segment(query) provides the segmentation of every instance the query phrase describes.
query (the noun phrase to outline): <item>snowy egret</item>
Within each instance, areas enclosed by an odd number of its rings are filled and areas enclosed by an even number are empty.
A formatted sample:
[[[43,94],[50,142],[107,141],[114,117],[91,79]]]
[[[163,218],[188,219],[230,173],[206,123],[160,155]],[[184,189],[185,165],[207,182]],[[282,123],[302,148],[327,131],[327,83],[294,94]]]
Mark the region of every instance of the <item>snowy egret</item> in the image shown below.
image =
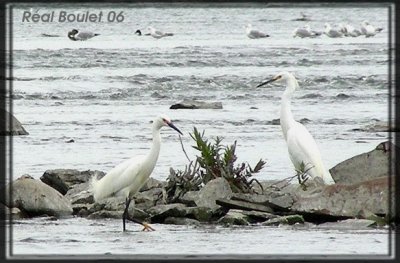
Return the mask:
[[[329,172],[324,167],[320,153],[316,143],[312,136],[305,127],[294,119],[290,107],[291,98],[296,88],[299,87],[296,79],[290,72],[281,72],[273,78],[258,85],[257,88],[275,81],[282,81],[286,82],[286,88],[282,96],[281,100],[280,123],[284,137],[286,141],[290,158],[296,170],[304,170],[305,167],[309,169],[307,173],[313,178],[320,177],[327,184],[333,184],[334,181]]]
[[[159,155],[161,142],[160,129],[164,126],[169,126],[181,134],[183,133],[171,122],[170,118],[165,115],[161,115],[153,121],[152,130],[153,141],[150,151],[147,155],[138,157],[138,156],[133,157],[121,163],[109,171],[104,177],[99,180],[95,177],[92,180],[92,189],[95,201],[98,201],[111,196],[122,196],[126,198],[125,207],[123,214],[123,231],[125,231],[125,220],[127,219],[144,226],[144,230],[153,230],[149,225],[134,218],[129,218],[128,214],[128,210],[130,203],[134,196],[146,182],[154,169]]]
[[[377,28],[373,26],[368,22],[367,21],[363,21],[361,24],[361,33],[367,37],[371,37],[376,35],[379,32],[383,30],[383,28]]]
[[[362,34],[361,31],[353,27],[352,25],[346,24],[345,26],[344,24],[345,32],[345,36],[357,37],[361,35]]]
[[[251,24],[249,24],[245,27],[247,36],[252,39],[256,39],[269,37],[269,35],[262,32],[253,28]]]
[[[150,35],[153,37],[158,39],[164,37],[169,36],[173,36],[173,33],[165,33],[159,30],[156,30],[154,27],[150,26],[148,28],[149,32],[150,30]]]
[[[96,36],[100,35],[101,34],[94,33],[87,31],[79,31],[76,29],[74,29],[68,32],[68,38],[74,41],[82,41],[87,40]]]

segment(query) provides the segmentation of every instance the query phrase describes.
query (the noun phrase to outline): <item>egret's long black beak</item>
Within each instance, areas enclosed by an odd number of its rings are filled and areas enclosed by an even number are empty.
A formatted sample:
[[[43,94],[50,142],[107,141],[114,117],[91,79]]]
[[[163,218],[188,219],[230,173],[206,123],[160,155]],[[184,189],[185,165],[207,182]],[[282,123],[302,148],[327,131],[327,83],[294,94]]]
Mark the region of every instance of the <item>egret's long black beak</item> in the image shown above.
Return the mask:
[[[259,85],[256,86],[257,88],[265,85],[277,80],[277,78],[273,78],[271,79],[259,84]]]
[[[175,130],[182,135],[184,134],[171,122],[170,123],[169,121],[168,126]]]

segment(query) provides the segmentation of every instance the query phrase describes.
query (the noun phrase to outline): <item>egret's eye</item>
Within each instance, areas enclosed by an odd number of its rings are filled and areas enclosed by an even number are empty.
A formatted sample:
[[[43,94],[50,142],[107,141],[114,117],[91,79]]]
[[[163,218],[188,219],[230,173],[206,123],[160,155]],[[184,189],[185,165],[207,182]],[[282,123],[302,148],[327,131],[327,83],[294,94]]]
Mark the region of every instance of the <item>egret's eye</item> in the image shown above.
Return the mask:
[[[164,123],[168,123],[166,119],[164,118],[162,118],[162,119]]]

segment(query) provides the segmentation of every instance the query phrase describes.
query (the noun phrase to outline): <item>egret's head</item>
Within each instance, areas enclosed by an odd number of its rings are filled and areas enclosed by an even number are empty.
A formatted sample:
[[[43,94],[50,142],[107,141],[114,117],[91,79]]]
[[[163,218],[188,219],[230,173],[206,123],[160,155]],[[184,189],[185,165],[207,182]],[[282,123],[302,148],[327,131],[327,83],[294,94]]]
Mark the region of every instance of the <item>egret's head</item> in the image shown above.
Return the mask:
[[[361,23],[361,24],[365,26],[370,24],[369,23],[369,22],[365,20]]]
[[[147,29],[151,32],[155,31],[155,28],[151,26],[147,26],[149,27]]]
[[[272,82],[278,81],[278,82],[282,81],[286,81],[294,79],[295,81],[295,77],[290,73],[286,71],[283,71],[276,75],[272,78],[256,86],[259,87],[263,86]]]
[[[164,126],[168,126],[175,130],[182,135],[183,135],[181,131],[173,124],[171,120],[167,115],[163,114],[162,114],[156,118],[153,123],[153,124],[157,129],[161,129]]]

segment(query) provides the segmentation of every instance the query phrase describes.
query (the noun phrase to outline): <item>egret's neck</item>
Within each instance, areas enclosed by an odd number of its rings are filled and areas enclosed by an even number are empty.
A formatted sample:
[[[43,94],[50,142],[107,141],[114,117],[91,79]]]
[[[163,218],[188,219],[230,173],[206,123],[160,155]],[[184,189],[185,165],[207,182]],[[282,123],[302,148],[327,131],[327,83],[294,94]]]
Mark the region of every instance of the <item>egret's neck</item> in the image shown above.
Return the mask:
[[[285,139],[286,141],[287,136],[287,132],[292,125],[294,125],[295,121],[291,111],[291,98],[293,93],[295,89],[294,87],[297,86],[296,80],[288,80],[286,89],[282,96],[281,101],[280,122],[280,123],[283,133]]]
[[[152,133],[153,140],[152,141],[152,145],[150,151],[147,155],[145,161],[145,167],[150,170],[148,171],[151,173],[154,168],[158,158],[160,150],[161,138],[160,133],[160,129],[157,127],[153,126]]]

